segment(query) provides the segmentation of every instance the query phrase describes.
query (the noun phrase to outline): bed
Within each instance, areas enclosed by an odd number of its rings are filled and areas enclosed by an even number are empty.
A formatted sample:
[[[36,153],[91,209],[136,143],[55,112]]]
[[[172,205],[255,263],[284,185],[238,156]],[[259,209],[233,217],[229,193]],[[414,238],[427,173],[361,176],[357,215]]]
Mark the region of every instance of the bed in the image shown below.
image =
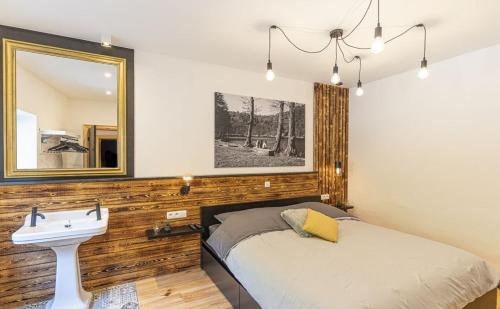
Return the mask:
[[[459,249],[432,241],[365,223],[349,216],[338,216],[340,240],[335,244],[316,238],[305,238],[298,236],[292,229],[264,227],[266,221],[273,223],[270,219],[284,209],[302,203],[307,206],[319,202],[318,196],[260,202],[206,207],[201,208],[201,217],[204,230],[202,245],[202,267],[235,308],[284,308],[288,309],[303,308],[443,308],[496,309],[496,288],[498,280],[495,270],[478,257]],[[236,215],[221,224],[214,216],[236,211]],[[220,240],[226,237],[235,239],[232,243],[220,245]],[[244,230],[255,230],[250,234]]]

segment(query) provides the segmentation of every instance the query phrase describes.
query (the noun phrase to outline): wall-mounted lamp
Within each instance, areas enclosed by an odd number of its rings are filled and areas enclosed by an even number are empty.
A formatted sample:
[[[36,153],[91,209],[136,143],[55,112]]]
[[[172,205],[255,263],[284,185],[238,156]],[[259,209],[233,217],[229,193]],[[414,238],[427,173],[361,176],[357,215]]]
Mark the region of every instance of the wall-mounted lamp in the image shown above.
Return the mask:
[[[335,172],[336,176],[341,176],[342,172],[342,166],[341,161],[337,161],[339,160],[335,161]]]
[[[102,34],[101,37],[101,46],[108,48],[111,48],[112,46],[112,38],[110,34]]]
[[[184,182],[184,185],[181,187],[180,192],[181,195],[187,195],[190,191],[190,183],[192,182],[193,178],[194,177],[190,174],[185,174],[182,178]]]

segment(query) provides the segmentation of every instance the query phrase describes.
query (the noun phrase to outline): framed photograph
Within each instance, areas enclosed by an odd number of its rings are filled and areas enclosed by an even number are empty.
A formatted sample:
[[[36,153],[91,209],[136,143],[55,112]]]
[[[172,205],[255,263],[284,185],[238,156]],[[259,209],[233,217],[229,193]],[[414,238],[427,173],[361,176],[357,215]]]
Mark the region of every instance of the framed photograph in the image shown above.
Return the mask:
[[[305,104],[293,102],[221,93],[216,91],[214,98],[215,102],[215,138],[214,145],[215,157],[214,168],[243,167],[305,166]]]

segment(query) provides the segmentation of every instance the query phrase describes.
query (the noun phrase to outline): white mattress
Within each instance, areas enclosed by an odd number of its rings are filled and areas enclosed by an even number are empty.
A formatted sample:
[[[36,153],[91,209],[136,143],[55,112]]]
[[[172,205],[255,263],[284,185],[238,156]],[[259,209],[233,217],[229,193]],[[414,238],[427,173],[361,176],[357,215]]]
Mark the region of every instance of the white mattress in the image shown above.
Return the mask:
[[[436,308],[461,308],[496,287],[498,280],[496,271],[483,260],[465,251],[436,242],[358,221],[339,221],[339,243],[332,243],[316,238],[301,238],[292,230],[270,232],[248,238],[233,248],[226,259],[226,263],[232,272],[254,298],[264,309],[325,308],[331,309],[372,308],[388,309],[395,308],[429,309]]]

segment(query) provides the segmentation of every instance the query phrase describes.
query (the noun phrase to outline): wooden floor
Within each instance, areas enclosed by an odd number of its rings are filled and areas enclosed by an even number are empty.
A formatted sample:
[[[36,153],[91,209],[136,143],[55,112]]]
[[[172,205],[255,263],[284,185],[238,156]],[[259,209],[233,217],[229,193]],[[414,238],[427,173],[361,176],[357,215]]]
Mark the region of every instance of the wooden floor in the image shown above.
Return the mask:
[[[215,308],[220,309],[233,308],[230,304],[220,292],[203,270],[199,269],[194,269],[177,273],[141,280],[136,283],[139,303],[141,309],[163,309],[167,308],[172,309],[176,309]]]
[[[500,289],[498,290],[497,291],[497,309],[500,309]]]
[[[143,280],[137,282],[137,289],[139,304],[141,309],[195,309],[208,308],[227,309],[232,308],[231,306],[206,274],[200,268]],[[497,309],[500,309],[500,290],[498,290],[498,300]]]

